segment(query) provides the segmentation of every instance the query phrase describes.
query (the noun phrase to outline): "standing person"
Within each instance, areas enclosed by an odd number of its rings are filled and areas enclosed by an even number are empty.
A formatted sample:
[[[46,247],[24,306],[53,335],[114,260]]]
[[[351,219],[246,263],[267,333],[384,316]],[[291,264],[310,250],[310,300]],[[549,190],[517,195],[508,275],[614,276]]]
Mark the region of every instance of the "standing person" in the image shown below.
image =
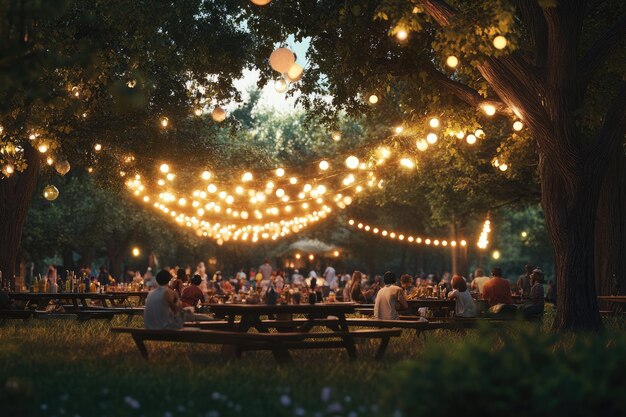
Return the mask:
[[[484,274],[484,270],[480,267],[475,270],[474,275],[474,279],[472,280],[471,287],[473,290],[478,291],[481,296],[483,295],[483,288],[485,283],[489,281],[489,277],[485,276]]]
[[[497,267],[492,269],[492,278],[484,284],[483,289],[484,298],[487,299],[490,306],[494,306],[498,304],[504,304],[509,305],[513,304],[513,299],[512,301],[510,282],[506,279],[502,278],[502,272],[501,268]]]
[[[396,285],[396,277],[394,273],[388,271],[384,273],[383,281],[385,286],[377,292],[374,308],[374,319],[387,320],[397,320],[399,317],[397,310],[399,309],[404,310],[408,308],[408,305],[404,297],[402,289]]]
[[[303,285],[304,279],[302,275],[300,274],[298,269],[295,269],[293,274],[292,275],[291,279],[292,283],[295,287],[300,287]]]
[[[183,327],[183,322],[181,313],[181,307],[176,292],[168,287],[171,275],[168,270],[160,270],[156,277],[158,287],[149,293],[146,299],[144,313],[144,325],[146,329],[179,329]]]
[[[323,275],[328,285],[332,287],[334,285],[333,282],[337,283],[336,284],[335,288],[331,288],[331,290],[335,290],[338,286],[336,274],[336,270],[333,267],[329,265],[326,269]]]
[[[206,268],[204,262],[198,262],[195,274],[200,276],[201,280],[200,288],[205,295],[208,291],[208,276],[206,272]]]
[[[517,281],[517,285],[520,291],[520,295],[524,298],[529,298],[531,290],[531,276],[533,272],[533,268],[529,265],[525,265],[524,270],[524,274],[519,276]]]
[[[258,272],[262,274],[262,281],[269,281],[272,273],[273,268],[270,264],[268,259],[265,259],[264,263],[258,268]]]
[[[455,300],[455,315],[458,317],[476,317],[477,313],[477,309],[474,301],[471,295],[467,289],[467,285],[464,279],[458,275],[454,275],[451,282],[452,290],[447,298]]]

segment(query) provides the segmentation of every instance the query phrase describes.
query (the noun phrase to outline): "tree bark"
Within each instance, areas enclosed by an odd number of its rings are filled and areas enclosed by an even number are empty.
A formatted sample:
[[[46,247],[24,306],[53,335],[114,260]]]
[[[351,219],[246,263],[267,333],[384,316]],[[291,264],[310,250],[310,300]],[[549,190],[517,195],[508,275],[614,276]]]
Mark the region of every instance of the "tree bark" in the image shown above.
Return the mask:
[[[612,156],[601,190],[596,225],[595,251],[596,255],[596,288],[599,295],[626,294],[626,153],[618,152]],[[603,309],[610,307],[602,305]]]
[[[591,173],[589,169],[581,169],[577,175],[562,171],[542,155],[540,161],[542,188],[542,202],[548,231],[554,246],[554,253],[557,287],[558,308],[553,328],[560,330],[598,330],[602,328],[602,323],[597,302],[595,282],[595,255],[593,250],[595,237],[595,222],[598,203],[600,180]]]
[[[0,269],[3,279],[2,286],[10,285],[13,289],[15,285],[15,277],[18,260],[18,255],[22,237],[23,226],[37,185],[37,180],[40,167],[40,160],[36,150],[29,143],[24,150],[24,155],[28,164],[27,168],[22,173],[15,173],[12,177],[0,179]]]

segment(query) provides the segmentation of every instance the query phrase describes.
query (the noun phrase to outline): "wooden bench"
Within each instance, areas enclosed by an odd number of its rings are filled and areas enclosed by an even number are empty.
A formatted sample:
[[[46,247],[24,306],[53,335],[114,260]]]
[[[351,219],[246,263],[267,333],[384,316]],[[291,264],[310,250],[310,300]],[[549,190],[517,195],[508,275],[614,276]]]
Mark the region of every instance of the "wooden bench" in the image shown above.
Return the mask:
[[[0,320],[8,320],[15,319],[28,320],[33,316],[33,312],[29,310],[13,309],[7,310],[0,310]]]
[[[285,363],[291,360],[289,349],[313,349],[344,348],[352,359],[356,358],[356,348],[353,339],[381,339],[376,355],[377,360],[383,357],[391,337],[401,336],[401,329],[358,330],[347,332],[306,333],[300,332],[278,333],[246,333],[218,330],[206,330],[190,328],[179,330],[154,330],[139,328],[125,328],[113,327],[110,332],[130,334],[143,357],[148,359],[148,352],[144,341],[160,341],[211,344],[223,345],[222,352],[228,356],[241,357],[242,352],[265,350],[271,351],[278,363]]]
[[[451,318],[443,320],[436,319],[433,321],[419,321],[417,316],[403,316],[398,320],[382,320],[367,318],[351,318],[347,319],[347,325],[355,327],[372,327],[384,329],[388,328],[407,329],[414,329],[416,332],[416,336],[423,336],[424,332],[441,329],[444,330],[454,330],[458,331],[478,327],[479,323],[486,322],[496,325],[502,321],[494,320],[489,320],[474,318]]]
[[[326,327],[333,331],[339,331],[339,320],[336,318],[318,318],[312,319],[297,318],[289,320],[271,319],[262,320],[261,324],[267,332],[270,329],[275,329],[280,332],[304,332],[308,331],[314,327]],[[227,320],[216,320],[214,321],[186,322],[184,327],[196,327],[202,329],[209,330],[213,329],[220,330],[229,330],[231,326]],[[235,321],[235,326],[239,323]]]

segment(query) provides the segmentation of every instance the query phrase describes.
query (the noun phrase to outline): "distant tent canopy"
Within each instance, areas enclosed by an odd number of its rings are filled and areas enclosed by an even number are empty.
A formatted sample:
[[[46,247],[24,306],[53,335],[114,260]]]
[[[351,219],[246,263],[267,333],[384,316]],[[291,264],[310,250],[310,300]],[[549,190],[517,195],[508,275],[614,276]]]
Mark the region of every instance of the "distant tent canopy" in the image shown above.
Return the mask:
[[[281,252],[280,256],[291,256],[297,253],[306,254],[311,254],[323,257],[335,257],[337,252],[341,252],[341,248],[315,239],[302,239],[291,244]]]

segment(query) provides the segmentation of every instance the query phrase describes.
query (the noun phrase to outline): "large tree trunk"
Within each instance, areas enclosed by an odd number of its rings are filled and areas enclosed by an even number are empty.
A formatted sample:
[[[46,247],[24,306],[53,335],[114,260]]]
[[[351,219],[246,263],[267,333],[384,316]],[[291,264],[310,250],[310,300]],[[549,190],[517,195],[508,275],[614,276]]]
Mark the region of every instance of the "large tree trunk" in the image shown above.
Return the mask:
[[[19,249],[21,242],[23,227],[36,187],[38,175],[40,168],[40,162],[37,150],[28,144],[23,151],[28,165],[24,172],[14,174],[8,178],[0,179],[0,269],[3,278],[2,287],[8,286],[15,287],[14,277],[16,273]]]
[[[557,288],[557,312],[554,324],[554,329],[565,330],[599,330],[602,326],[596,294],[595,279],[595,255],[593,250],[595,237],[595,223],[599,194],[599,180],[587,169],[582,169],[572,178],[571,172],[563,172],[543,156],[540,163],[542,187],[542,202],[547,226],[554,248],[554,252]]]
[[[626,155],[622,152],[617,152],[612,157],[602,186],[596,222],[595,257],[596,267],[596,288],[599,295],[626,294]],[[608,309],[608,305],[602,307]]]

